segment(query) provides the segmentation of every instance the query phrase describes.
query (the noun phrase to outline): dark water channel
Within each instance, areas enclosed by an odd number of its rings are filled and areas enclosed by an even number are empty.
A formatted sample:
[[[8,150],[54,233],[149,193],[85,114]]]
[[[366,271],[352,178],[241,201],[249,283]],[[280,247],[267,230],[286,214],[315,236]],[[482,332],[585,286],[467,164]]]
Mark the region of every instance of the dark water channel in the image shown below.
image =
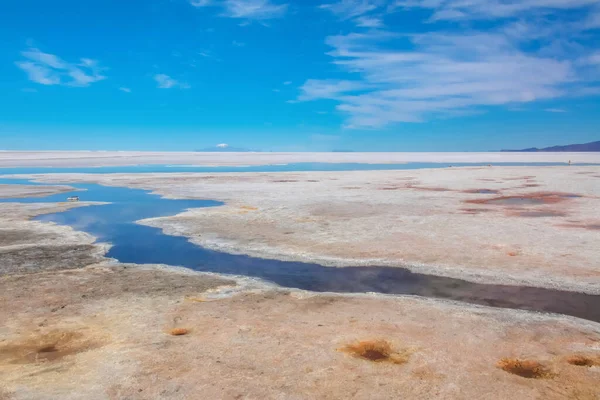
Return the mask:
[[[151,264],[163,264],[186,267],[199,271],[249,276],[272,282],[283,287],[303,289],[318,292],[331,292],[350,293],[369,292],[416,295],[426,297],[447,299],[488,306],[565,314],[593,321],[600,322],[600,296],[580,293],[521,286],[481,284],[457,279],[414,273],[407,269],[381,266],[334,268],[311,263],[278,261],[212,251],[190,243],[186,238],[166,235],[159,229],[135,224],[138,219],[174,215],[190,208],[218,206],[219,202],[204,200],[176,200],[166,199],[143,190],[115,187],[107,187],[94,184],[78,184],[73,186],[83,191],[59,194],[42,198],[0,199],[0,202],[61,202],[71,195],[79,195],[82,201],[112,202],[108,204],[74,208],[64,212],[39,216],[37,220],[54,222],[87,232],[97,237],[99,242],[108,242],[114,245],[106,255],[124,263]],[[2,183],[28,183],[30,182],[4,179]]]

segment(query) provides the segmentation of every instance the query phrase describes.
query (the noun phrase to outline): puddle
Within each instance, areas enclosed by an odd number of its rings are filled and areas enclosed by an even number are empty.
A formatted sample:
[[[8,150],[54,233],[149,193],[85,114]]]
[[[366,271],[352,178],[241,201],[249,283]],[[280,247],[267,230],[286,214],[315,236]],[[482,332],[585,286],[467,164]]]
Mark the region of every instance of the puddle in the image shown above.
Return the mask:
[[[76,229],[87,232],[97,237],[99,242],[113,243],[107,255],[124,263],[151,264],[163,264],[186,267],[199,271],[246,276],[265,280],[286,287],[321,292],[356,293],[374,292],[378,293],[416,295],[426,297],[448,299],[487,306],[549,312],[569,315],[600,322],[600,297],[588,294],[522,286],[480,284],[457,279],[414,273],[407,269],[381,266],[333,268],[313,263],[291,262],[263,259],[212,251],[193,244],[183,237],[164,235],[161,229],[135,224],[138,219],[179,214],[189,208],[218,206],[223,203],[205,200],[175,200],[162,198],[143,190],[118,187],[108,187],[92,184],[76,184],[77,193],[82,201],[100,201],[113,203],[75,208],[64,212],[39,216],[37,220],[71,226]],[[34,203],[66,201],[69,192],[42,198],[0,199],[0,203],[16,201]]]

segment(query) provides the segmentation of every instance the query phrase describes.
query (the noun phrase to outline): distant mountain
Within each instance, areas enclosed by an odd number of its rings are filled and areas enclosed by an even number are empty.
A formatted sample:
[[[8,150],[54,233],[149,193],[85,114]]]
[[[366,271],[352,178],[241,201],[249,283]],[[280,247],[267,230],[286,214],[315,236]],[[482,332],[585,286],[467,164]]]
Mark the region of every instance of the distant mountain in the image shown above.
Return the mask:
[[[595,141],[597,142],[593,142],[582,144],[575,144],[560,146],[555,146],[544,148],[530,148],[519,150],[500,150],[503,152],[600,152],[600,141]]]
[[[247,148],[232,147],[227,144],[219,144],[213,147],[209,147],[195,150],[197,152],[252,152],[256,150],[247,149]]]

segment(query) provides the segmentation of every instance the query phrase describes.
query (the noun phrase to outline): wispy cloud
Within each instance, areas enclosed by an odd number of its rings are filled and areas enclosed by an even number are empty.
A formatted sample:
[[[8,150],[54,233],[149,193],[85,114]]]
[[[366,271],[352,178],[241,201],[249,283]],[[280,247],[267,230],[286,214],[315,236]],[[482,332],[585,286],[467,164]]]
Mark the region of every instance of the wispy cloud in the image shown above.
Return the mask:
[[[339,0],[336,2],[319,5],[319,8],[330,11],[342,20],[352,20],[357,26],[367,28],[375,28],[383,26],[383,22],[380,15],[366,15],[387,4],[387,0]]]
[[[189,3],[196,7],[205,7],[209,6],[220,7],[223,11],[222,15],[226,17],[249,20],[267,20],[282,17],[286,12],[288,8],[288,4],[277,4],[269,0],[191,0]]]
[[[81,58],[78,63],[70,63],[53,54],[45,53],[36,48],[30,48],[20,54],[26,59],[15,63],[17,66],[27,73],[29,79],[36,83],[44,85],[60,85],[86,87],[93,83],[106,79],[101,73],[102,70],[96,61],[88,58]]]
[[[544,111],[552,113],[565,113],[568,112],[564,109],[558,108],[548,108],[544,110]]]
[[[377,17],[369,16],[360,16],[362,17],[358,17],[353,21],[355,22],[357,26],[367,28],[378,28],[383,26],[383,22],[381,18]]]
[[[395,12],[402,8],[418,7],[432,10],[433,17],[425,16],[430,22],[422,25],[430,30],[411,34],[375,29],[365,32],[327,37],[326,42],[332,49],[328,53],[334,64],[347,73],[348,79],[326,80],[309,79],[301,86],[298,101],[329,99],[338,102],[337,109],[347,115],[346,126],[357,128],[379,127],[401,122],[419,122],[434,118],[444,118],[483,112],[490,107],[500,106],[513,107],[538,100],[553,99],[585,92],[586,87],[600,80],[600,73],[591,71],[595,59],[584,39],[579,43],[577,33],[583,28],[572,18],[589,19],[589,5],[599,0],[410,0],[387,3],[349,0],[323,6],[346,18],[367,18],[382,12]],[[483,32],[476,20],[482,18],[495,20]],[[577,9],[578,13],[564,13],[548,18],[549,13],[567,8]],[[433,20],[447,19],[441,30]],[[507,18],[518,15],[519,19]]]
[[[349,19],[360,16],[373,11],[386,2],[382,0],[339,0],[339,1],[331,3],[320,5],[319,8],[330,11],[343,19]]]
[[[575,9],[598,4],[598,0],[482,0],[399,0],[395,2],[395,7],[410,8],[422,8],[434,10],[431,20],[485,19],[491,19],[508,18],[517,16],[522,17],[527,13],[533,11],[542,11],[545,13],[558,10]]]
[[[190,88],[189,84],[185,83],[186,82],[181,82],[165,74],[154,74],[154,79],[157,83],[157,87],[163,89],[178,88],[182,89],[186,89]]]
[[[119,90],[126,93],[131,93],[131,89],[126,87],[120,87]]]

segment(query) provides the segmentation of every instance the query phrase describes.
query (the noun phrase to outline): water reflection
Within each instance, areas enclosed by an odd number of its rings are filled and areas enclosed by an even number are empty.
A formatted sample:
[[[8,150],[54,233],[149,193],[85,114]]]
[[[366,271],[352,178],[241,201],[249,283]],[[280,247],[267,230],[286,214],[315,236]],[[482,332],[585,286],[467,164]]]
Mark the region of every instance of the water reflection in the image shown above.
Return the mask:
[[[138,219],[174,215],[190,208],[218,206],[220,202],[201,200],[175,200],[162,198],[143,190],[86,184],[71,185],[82,191],[77,193],[83,201],[112,202],[108,204],[75,208],[64,212],[39,216],[38,220],[68,225],[96,236],[100,242],[108,242],[113,244],[107,255],[124,263],[153,264],[163,264],[186,267],[200,271],[249,276],[264,279],[284,287],[304,289],[319,292],[374,292],[392,294],[407,294],[455,300],[470,303],[498,307],[560,313],[600,322],[600,296],[531,287],[479,284],[457,279],[414,273],[407,269],[380,266],[332,268],[312,263],[289,262],[256,258],[213,251],[192,244],[183,237],[164,235],[160,229],[134,224]],[[43,198],[17,199],[24,202],[64,201],[70,194],[63,193]],[[14,199],[0,199],[0,202],[17,201]]]

